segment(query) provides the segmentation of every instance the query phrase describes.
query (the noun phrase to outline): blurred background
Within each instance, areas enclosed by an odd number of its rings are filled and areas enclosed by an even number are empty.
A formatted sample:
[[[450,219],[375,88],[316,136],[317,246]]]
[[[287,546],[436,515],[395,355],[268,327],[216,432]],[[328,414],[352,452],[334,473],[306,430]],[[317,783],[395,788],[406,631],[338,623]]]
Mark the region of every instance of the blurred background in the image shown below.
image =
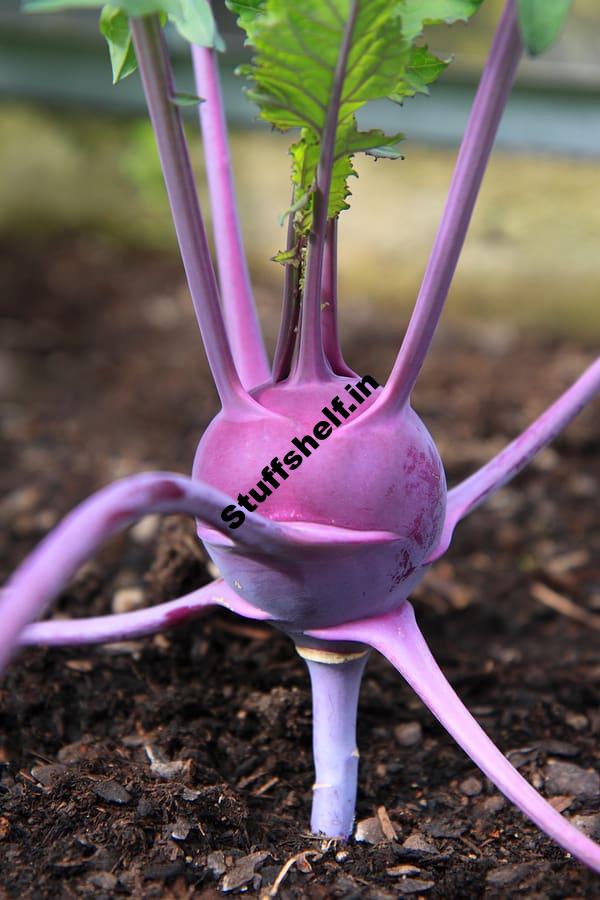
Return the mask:
[[[577,0],[559,43],[541,59],[524,61],[501,130],[446,315],[492,319],[524,327],[587,336],[600,330],[597,299],[600,280],[600,254],[596,251],[600,224],[600,60],[600,16],[595,0]],[[0,23],[0,235],[29,240],[82,232],[122,246],[174,252],[176,247],[137,74],[112,87],[106,50],[96,28],[96,13],[24,16],[17,0],[3,0]],[[392,163],[358,159],[360,178],[352,184],[352,211],[341,218],[341,266],[342,302],[359,307],[379,305],[406,310],[413,301],[441,211],[456,150],[501,3],[488,0],[469,25],[431,31],[431,48],[456,58],[428,98],[419,96],[401,108],[383,104],[370,109],[364,119],[406,133],[405,160]],[[289,170],[288,137],[270,134],[242,95],[242,84],[233,72],[244,51],[232,17],[219,2],[218,12],[228,49],[222,60],[225,95],[233,134],[233,146],[243,225],[252,269],[259,284],[269,290],[278,290],[282,270],[268,260],[285,240],[277,217],[287,204]],[[172,50],[180,89],[193,89],[185,47],[172,35]],[[186,117],[202,193],[202,154],[193,110]]]

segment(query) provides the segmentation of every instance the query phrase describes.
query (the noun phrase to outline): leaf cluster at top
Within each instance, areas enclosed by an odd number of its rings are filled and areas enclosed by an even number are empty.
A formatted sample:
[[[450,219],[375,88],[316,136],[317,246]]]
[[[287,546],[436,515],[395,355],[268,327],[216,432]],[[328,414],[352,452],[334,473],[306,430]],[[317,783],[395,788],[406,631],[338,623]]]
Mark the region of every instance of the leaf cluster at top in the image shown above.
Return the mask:
[[[253,82],[247,94],[260,108],[260,117],[279,130],[300,128],[300,139],[292,146],[294,198],[292,205],[299,234],[305,234],[310,230],[312,219],[311,201],[339,54],[348,20],[353,10],[355,15],[338,110],[333,169],[328,214],[331,218],[348,207],[348,177],[354,173],[351,160],[354,154],[362,151],[393,158],[399,156],[397,145],[404,135],[398,133],[388,137],[378,129],[363,131],[358,128],[356,113],[368,102],[385,98],[399,102],[418,93],[427,93],[429,85],[436,80],[447,65],[418,41],[426,25],[466,19],[475,12],[482,0],[307,0],[300,4],[292,0],[229,0],[228,7],[238,15],[238,24],[246,31],[246,41],[254,50],[253,61],[239,70]]]
[[[292,207],[298,235],[310,232],[315,181],[340,49],[351,13],[354,20],[338,110],[328,214],[332,218],[348,207],[348,178],[354,174],[351,157],[359,151],[388,158],[399,158],[398,145],[404,135],[397,133],[388,137],[378,129],[361,131],[355,115],[369,101],[387,98],[399,103],[419,93],[426,93],[449,63],[431,53],[421,40],[424,27],[469,20],[483,0],[302,0],[226,0],[254,52],[251,63],[239,69],[252,81],[247,95],[258,105],[261,117],[278,130],[300,129],[299,139],[291,146],[293,194]],[[223,50],[209,0],[118,0],[106,6],[97,0],[23,0],[23,9],[33,12],[101,7],[100,28],[108,43],[115,83],[136,69],[129,18],[159,14],[164,25],[168,18],[188,42]],[[532,53],[540,53],[554,41],[571,5],[571,0],[516,0],[520,27],[526,47]],[[173,99],[180,103],[196,103],[200,98],[188,96]]]

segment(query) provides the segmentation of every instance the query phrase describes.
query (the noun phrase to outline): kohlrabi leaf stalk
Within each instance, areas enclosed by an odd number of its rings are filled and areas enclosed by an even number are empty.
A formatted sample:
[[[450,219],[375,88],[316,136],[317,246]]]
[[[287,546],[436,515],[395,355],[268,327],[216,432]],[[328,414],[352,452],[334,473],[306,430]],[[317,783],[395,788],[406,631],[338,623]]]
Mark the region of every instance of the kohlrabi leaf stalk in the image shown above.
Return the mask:
[[[493,743],[461,701],[438,666],[417,625],[411,604],[407,602],[398,610],[374,620],[367,620],[327,630],[327,639],[342,641],[362,641],[382,653],[403,676],[434,715],[484,773],[517,807],[560,845],[592,868],[600,871],[600,847],[574,827],[533,788]]]
[[[444,305],[458,261],[501,118],[510,92],[522,51],[514,2],[508,2],[502,15],[476,95],[459,152],[443,214],[410,322],[397,359],[378,404],[380,408],[386,406],[400,409],[408,400],[424,361]]]
[[[179,109],[172,99],[175,92],[171,70],[163,34],[158,17],[154,15],[131,20],[132,35],[148,108],[156,139],[174,224],[191,295],[216,387],[224,407],[234,409],[251,404],[241,383],[231,351],[222,313],[216,279],[198,199]]]
[[[439,669],[419,631],[408,598],[433,562],[446,551],[457,523],[522,469],[600,390],[599,359],[555,403],[487,465],[448,492],[442,462],[431,436],[410,405],[410,396],[443,308],[522,49],[515,0],[507,1],[473,105],[440,226],[404,342],[387,384],[382,389],[369,374],[359,378],[343,360],[337,325],[337,217],[347,206],[353,155],[366,150],[394,159],[399,135],[359,131],[354,113],[370,100],[390,97],[397,101],[428,89],[446,65],[419,42],[424,26],[471,16],[481,0],[310,0],[230,0],[255,56],[246,71],[262,118],[280,130],[297,129],[300,135],[291,149],[293,194],[288,214],[287,250],[275,257],[286,266],[282,323],[271,374],[268,370],[241,241],[214,49],[220,45],[208,2],[125,0],[117,8],[126,18],[113,33],[113,63],[122,76],[133,67],[126,28],[130,28],[190,291],[222,407],[198,444],[191,480],[171,473],[147,473],[113,484],[75,509],[18,568],[0,596],[0,667],[6,665],[18,645],[92,643],[140,636],[188,622],[219,605],[247,618],[271,621],[290,636],[309,667],[313,693],[315,777],[312,830],[345,840],[352,832],[357,783],[356,712],[361,679],[369,647],[385,655],[484,773],[535,823],[581,861],[600,871],[600,847],[568,823],[512,766],[470,715]],[[224,578],[166,604],[124,615],[34,623],[85,560],[106,540],[148,512],[194,515],[199,536]],[[221,292],[218,287],[202,219],[161,26],[167,16],[192,43],[206,156]],[[31,9],[97,5],[73,0],[30,0]],[[535,0],[520,0],[519,11],[525,38]]]
[[[322,314],[323,343],[325,355],[332,370],[335,374],[355,379],[356,374],[343,359],[338,326],[337,256],[338,236],[338,217],[327,220],[324,250],[321,300]]]
[[[273,382],[281,381],[289,375],[291,367],[299,324],[301,303],[301,270],[306,249],[304,237],[297,238],[293,213],[289,213],[288,218],[288,224],[285,251],[277,256],[284,261],[284,280],[280,324],[273,358],[272,371]]]
[[[329,369],[323,346],[321,318],[321,292],[328,206],[335,154],[338,123],[349,61],[354,39],[354,31],[360,7],[359,0],[351,0],[343,30],[341,43],[331,85],[329,103],[322,132],[320,153],[314,188],[312,225],[308,240],[306,273],[301,318],[300,339],[296,363],[291,372],[291,379],[298,381],[325,380]]]
[[[247,389],[269,380],[270,371],[252,292],[236,204],[228,139],[218,71],[217,54],[215,48],[193,45],[192,52],[197,91],[204,100],[199,106],[207,180],[210,195],[215,252],[217,258],[222,301],[230,344],[240,378]]]
[[[454,529],[460,521],[520,472],[542,448],[548,445],[566,426],[600,391],[600,358],[587,368],[569,389],[520,435],[484,466],[448,492],[445,520],[439,543],[427,561],[432,562],[444,553],[449,547]]]

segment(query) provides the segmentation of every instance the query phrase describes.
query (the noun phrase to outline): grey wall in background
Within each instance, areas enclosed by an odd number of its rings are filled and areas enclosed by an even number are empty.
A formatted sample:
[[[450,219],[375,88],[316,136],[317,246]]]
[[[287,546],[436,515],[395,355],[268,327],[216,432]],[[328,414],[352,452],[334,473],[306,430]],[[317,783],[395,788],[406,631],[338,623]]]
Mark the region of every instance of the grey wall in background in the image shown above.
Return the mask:
[[[139,114],[144,109],[143,97],[136,75],[112,88],[106,50],[96,28],[96,15],[92,12],[28,16],[19,13],[19,0],[0,0],[0,97],[7,99],[33,99],[57,105],[104,109],[108,111]],[[581,2],[582,11],[572,19],[557,47],[542,60],[526,60],[522,65],[518,83],[505,114],[498,140],[501,147],[516,149],[529,148],[543,152],[600,156],[600,55],[594,51],[600,44],[600,7],[595,17],[589,12],[590,3]],[[456,145],[462,133],[494,17],[497,0],[490,0],[467,29],[458,27],[439,37],[448,45],[437,49],[457,51],[457,59],[429,97],[417,97],[400,109],[392,104],[374,104],[363,113],[363,124],[404,131],[414,140]],[[224,90],[230,123],[244,127],[255,125],[255,111],[242,96],[241,83],[232,72],[243,54],[242,43],[225,8],[218,7],[229,50],[222,60]],[[174,35],[170,36],[178,87],[192,91],[191,73],[185,46]]]

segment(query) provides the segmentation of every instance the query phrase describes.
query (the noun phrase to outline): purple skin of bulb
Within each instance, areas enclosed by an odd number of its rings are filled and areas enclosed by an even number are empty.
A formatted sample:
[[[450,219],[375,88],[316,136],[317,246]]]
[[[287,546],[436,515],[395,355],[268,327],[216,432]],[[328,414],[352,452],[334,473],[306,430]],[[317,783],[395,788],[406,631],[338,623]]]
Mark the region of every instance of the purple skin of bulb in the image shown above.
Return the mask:
[[[401,416],[370,418],[367,427],[361,427],[366,412],[359,410],[324,441],[306,445],[311,455],[277,487],[255,513],[296,531],[304,543],[303,550],[290,557],[284,569],[268,551],[259,557],[237,552],[237,536],[242,535],[247,523],[225,535],[199,522],[198,534],[226,580],[251,604],[269,612],[273,619],[291,630],[302,630],[308,621],[316,627],[338,624],[343,620],[389,611],[403,601],[422,577],[421,564],[434,549],[443,527],[446,489],[443,468],[433,441],[415,413],[408,406]],[[252,391],[252,396],[274,415],[263,420],[258,436],[253,418],[231,419],[226,410],[218,415],[204,434],[194,461],[193,476],[233,497],[253,486],[264,464],[265,446],[284,457],[294,438],[310,435],[323,407],[343,392],[347,380],[331,375],[326,382],[296,386],[286,382]]]
[[[137,637],[190,621],[212,608],[222,606],[246,618],[271,621],[289,633],[307,662],[313,690],[315,777],[312,829],[329,836],[347,838],[352,832],[358,763],[355,741],[357,700],[368,646],[384,654],[481,769],[527,815],[574,856],[600,872],[600,847],[575,829],[524,780],[478,726],[445,679],[419,631],[407,597],[433,561],[445,553],[457,523],[525,466],[600,390],[600,360],[591,365],[572,386],[518,438],[480,470],[447,493],[442,463],[426,428],[410,407],[410,396],[442,309],[521,52],[514,1],[508,1],[485,67],[457,161],[449,196],[408,331],[387,384],[376,391],[295,470],[237,530],[230,530],[219,514],[242,491],[254,486],[267,460],[312,430],[321,413],[354,377],[340,353],[335,312],[335,228],[325,218],[336,121],[329,116],[317,178],[314,230],[310,237],[300,333],[290,376],[282,381],[269,377],[241,244],[214,52],[194,49],[198,92],[208,100],[201,111],[217,248],[223,313],[178,111],[171,101],[173,85],[162,34],[154,17],[132,20],[133,37],[190,291],[223,408],[198,445],[192,480],[169,473],[150,473],[129,478],[99,492],[71,513],[19,567],[0,596],[0,668],[4,667],[19,644],[80,644]],[[120,616],[34,623],[77,569],[106,540],[148,512],[192,514],[199,532],[225,579],[166,604]],[[351,16],[336,73],[342,79],[352,27]],[[322,297],[330,304],[321,317]]]

